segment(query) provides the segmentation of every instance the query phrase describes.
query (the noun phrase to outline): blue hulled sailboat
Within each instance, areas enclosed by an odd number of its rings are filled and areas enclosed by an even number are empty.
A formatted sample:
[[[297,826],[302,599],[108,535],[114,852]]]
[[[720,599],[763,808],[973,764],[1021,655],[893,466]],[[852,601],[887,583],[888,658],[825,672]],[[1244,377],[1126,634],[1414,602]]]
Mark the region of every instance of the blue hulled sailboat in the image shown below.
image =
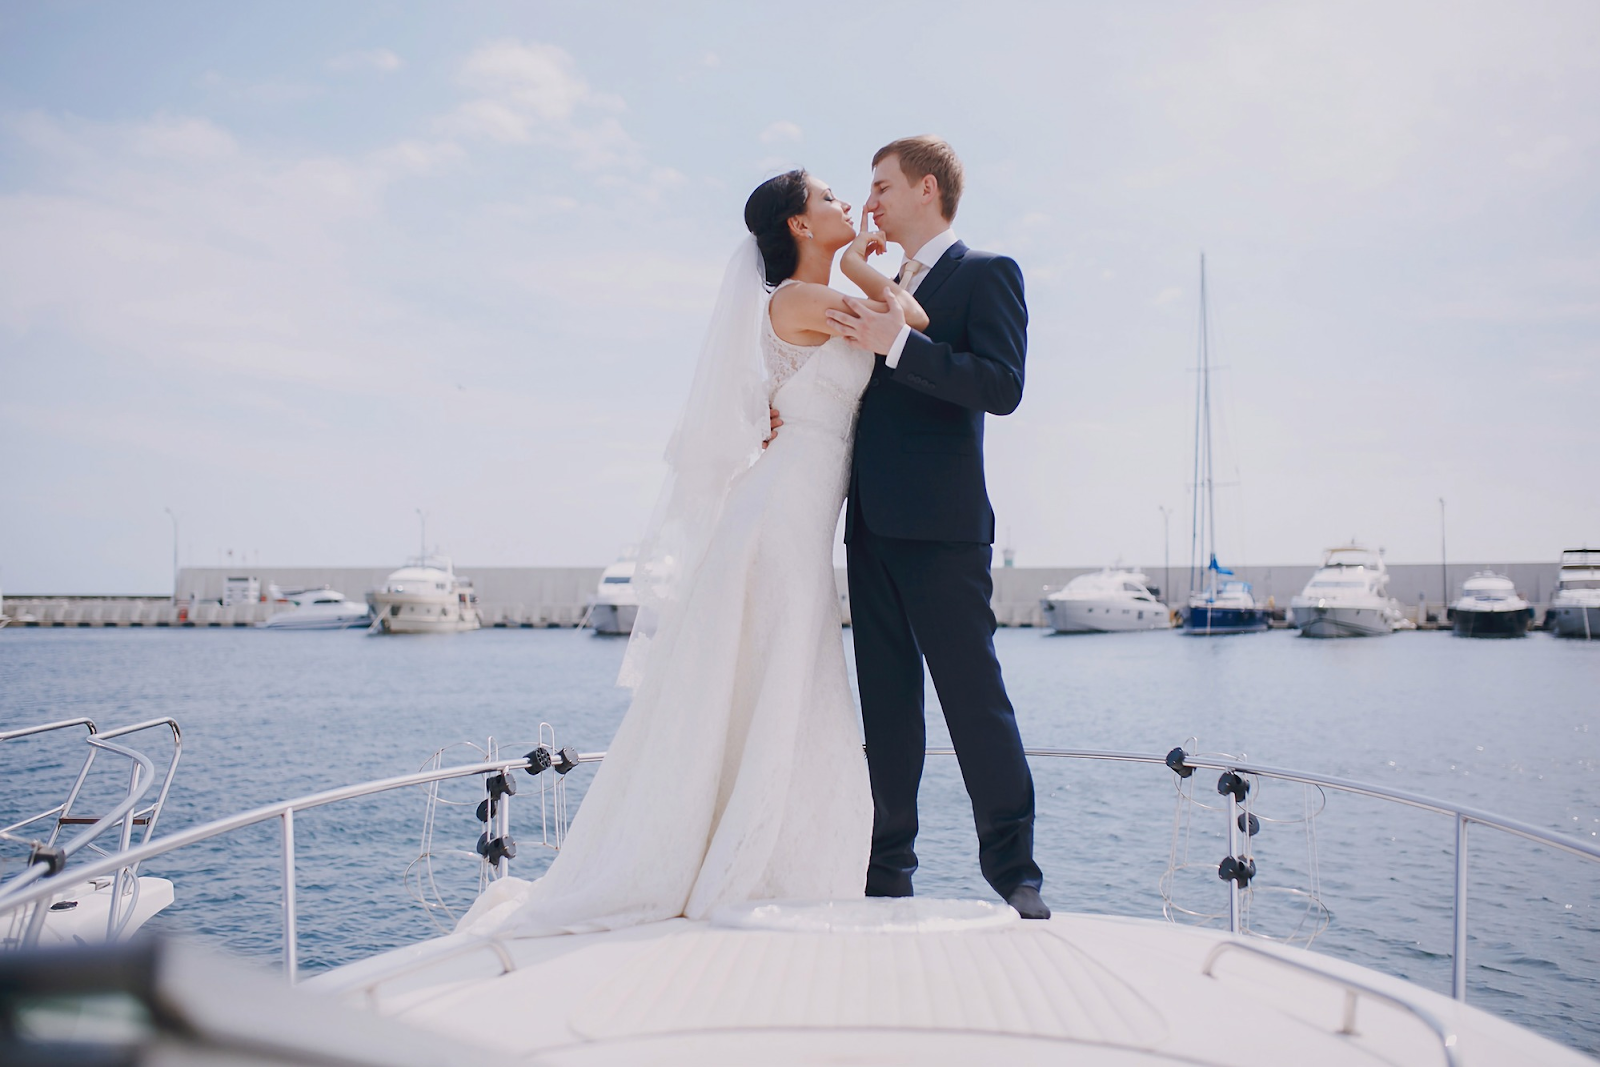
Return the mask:
[[[1266,631],[1270,623],[1267,609],[1257,605],[1250,584],[1235,577],[1233,571],[1218,565],[1216,550],[1208,324],[1206,298],[1205,261],[1202,254],[1200,270],[1199,375],[1197,386],[1190,576],[1191,591],[1184,616],[1184,633],[1202,636]],[[1210,559],[1203,572],[1197,573],[1197,561],[1203,556]],[[1203,574],[1206,588],[1196,591],[1197,580]]]

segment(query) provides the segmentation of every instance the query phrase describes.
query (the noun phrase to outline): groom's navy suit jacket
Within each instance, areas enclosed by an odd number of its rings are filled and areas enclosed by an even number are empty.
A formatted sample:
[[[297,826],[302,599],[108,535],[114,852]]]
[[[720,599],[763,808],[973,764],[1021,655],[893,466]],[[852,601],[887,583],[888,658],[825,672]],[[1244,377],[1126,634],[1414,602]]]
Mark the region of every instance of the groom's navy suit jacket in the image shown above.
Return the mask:
[[[1018,406],[1023,392],[1027,318],[1021,270],[1009,257],[973,250],[957,240],[929,270],[914,295],[931,318],[927,332],[911,331],[894,370],[881,355],[860,405],[844,538],[849,543],[859,522],[881,537],[993,544],[995,523],[984,476],[983,445],[985,412],[1006,416]]]
[[[993,644],[991,552],[995,523],[984,480],[983,445],[985,413],[1008,414],[1018,406],[1023,390],[1027,319],[1020,268],[1009,258],[971,250],[956,241],[928,271],[914,295],[931,318],[927,332],[911,331],[894,370],[881,357],[860,403],[846,522],[853,641],[875,815],[866,893],[877,896],[909,896],[916,868],[917,798],[926,741],[923,664],[931,673],[973,806],[981,870],[1003,898],[1022,885],[1039,888],[1043,876],[1031,857],[1035,791]]]

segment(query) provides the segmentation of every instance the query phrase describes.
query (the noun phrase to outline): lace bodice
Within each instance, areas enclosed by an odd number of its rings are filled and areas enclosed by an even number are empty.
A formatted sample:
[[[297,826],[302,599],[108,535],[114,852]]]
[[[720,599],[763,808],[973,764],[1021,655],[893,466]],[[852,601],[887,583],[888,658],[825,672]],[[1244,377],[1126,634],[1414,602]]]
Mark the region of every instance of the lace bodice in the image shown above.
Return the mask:
[[[785,382],[800,370],[810,356],[823,346],[808,346],[787,342],[777,335],[772,324],[769,305],[762,317],[762,355],[769,376],[768,395],[770,399]],[[799,284],[793,279],[787,279],[780,283],[775,293],[790,285]]]
[[[781,409],[786,425],[798,427],[809,426],[826,432],[841,442],[851,439],[858,402],[869,381],[873,365],[872,355],[837,337],[818,345],[812,346],[789,343],[778,336],[771,323],[770,306],[762,318],[761,349],[766,370],[769,403]],[[796,283],[786,280],[779,288]]]

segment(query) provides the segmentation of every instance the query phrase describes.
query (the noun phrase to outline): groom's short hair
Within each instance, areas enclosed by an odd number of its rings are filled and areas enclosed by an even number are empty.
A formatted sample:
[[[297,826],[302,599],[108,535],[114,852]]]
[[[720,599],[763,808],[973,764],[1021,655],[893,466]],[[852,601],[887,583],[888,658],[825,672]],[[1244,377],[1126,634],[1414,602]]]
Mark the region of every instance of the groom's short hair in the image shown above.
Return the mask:
[[[940,212],[946,221],[953,221],[963,189],[963,170],[961,162],[949,144],[941,138],[931,135],[920,135],[896,140],[880,148],[871,161],[875,168],[886,156],[897,156],[902,170],[910,181],[918,182],[931,173],[937,181],[940,197]]]

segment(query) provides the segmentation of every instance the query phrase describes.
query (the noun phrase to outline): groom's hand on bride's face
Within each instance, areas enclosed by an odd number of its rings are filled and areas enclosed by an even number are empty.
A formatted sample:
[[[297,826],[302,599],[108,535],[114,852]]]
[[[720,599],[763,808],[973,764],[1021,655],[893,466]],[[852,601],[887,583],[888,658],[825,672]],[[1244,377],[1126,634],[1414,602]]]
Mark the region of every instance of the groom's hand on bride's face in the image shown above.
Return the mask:
[[[850,313],[831,310],[825,313],[827,320],[837,333],[853,343],[876,354],[886,354],[906,324],[904,311],[897,301],[890,299],[885,303],[874,303],[847,296],[844,301]]]

